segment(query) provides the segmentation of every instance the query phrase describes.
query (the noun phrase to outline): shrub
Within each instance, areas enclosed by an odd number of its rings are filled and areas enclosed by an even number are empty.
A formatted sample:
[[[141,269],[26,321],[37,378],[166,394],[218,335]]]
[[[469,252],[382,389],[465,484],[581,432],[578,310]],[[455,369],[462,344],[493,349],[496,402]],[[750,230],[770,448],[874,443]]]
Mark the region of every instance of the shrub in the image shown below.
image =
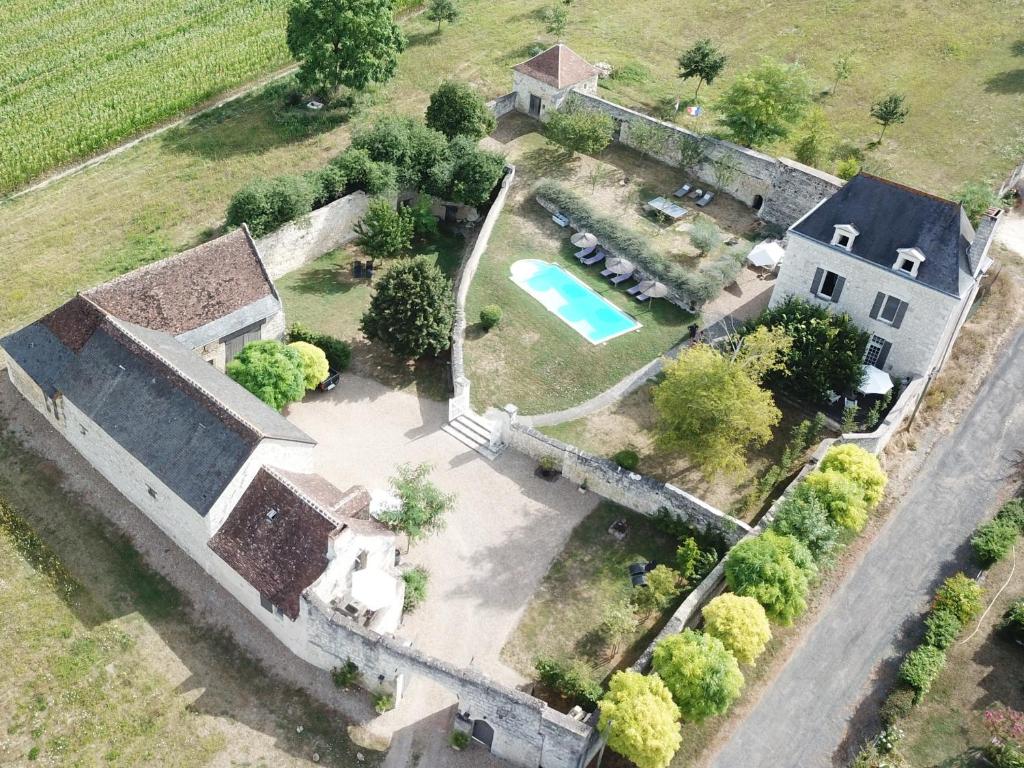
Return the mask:
[[[836,174],[840,179],[847,180],[851,179],[860,172],[860,162],[854,157],[848,157],[839,161],[836,168]]]
[[[858,484],[863,492],[863,497],[869,509],[875,507],[882,499],[887,479],[877,457],[866,450],[854,444],[842,444],[829,449],[819,465],[821,470],[836,470]]]
[[[488,202],[504,171],[506,161],[502,155],[479,148],[474,140],[465,136],[459,136],[451,141],[451,159],[449,163],[433,168],[426,186],[427,191],[442,198],[472,206],[478,206]]]
[[[560,470],[560,462],[553,456],[545,455],[538,460],[538,464],[542,472],[546,474],[550,474]]]
[[[915,701],[920,701],[929,690],[934,679],[940,674],[946,663],[946,656],[944,651],[929,645],[922,645],[909,653],[900,668],[899,675],[901,680],[915,690]]]
[[[288,346],[298,352],[300,359],[306,389],[314,389],[329,376],[329,365],[325,353],[313,344],[303,341],[293,341]]]
[[[351,357],[351,346],[346,342],[326,334],[321,334],[313,331],[299,323],[294,323],[288,330],[287,338],[289,342],[303,341],[318,347],[325,353],[331,371],[342,372],[348,368]]]
[[[721,243],[722,239],[717,227],[712,220],[702,216],[695,221],[692,226],[689,233],[689,238],[691,243],[699,252],[701,256],[705,255],[716,249]]]
[[[1024,598],[1017,598],[1008,608],[1004,614],[999,625],[1000,630],[1005,633],[1008,637],[1019,642],[1024,642]]]
[[[347,193],[348,179],[343,170],[335,165],[329,164],[323,168],[306,175],[314,191],[313,209],[319,208],[342,197]]]
[[[639,626],[639,621],[628,599],[610,605],[605,609],[601,623],[598,628],[598,634],[602,642],[614,652],[618,650],[622,642],[633,635]]]
[[[396,257],[411,247],[414,230],[413,218],[404,211],[396,210],[390,201],[379,198],[371,201],[363,218],[355,225],[354,230],[358,236],[357,242],[366,253],[375,257]]]
[[[765,609],[768,616],[781,624],[788,625],[806,609],[806,595],[809,588],[809,575],[807,569],[795,563],[790,553],[803,547],[807,560],[811,560],[810,553],[792,537],[779,535],[769,530],[759,536],[742,541],[730,550],[725,562],[725,573],[727,584],[734,593],[755,598]]]
[[[867,507],[861,487],[846,475],[834,470],[817,470],[806,476],[801,486],[805,493],[811,494],[820,501],[827,511],[831,520],[837,525],[855,533],[862,530],[867,520]]]
[[[417,566],[404,572],[402,576],[405,586],[403,609],[406,613],[413,611],[426,599],[429,576],[429,572],[421,566]]]
[[[771,525],[771,529],[782,535],[792,536],[805,545],[818,562],[827,562],[839,546],[841,530],[831,519],[825,506],[811,490],[800,484],[795,490],[781,501]]]
[[[371,195],[379,195],[394,191],[398,188],[397,169],[393,165],[373,160],[365,150],[351,147],[335,157],[329,164],[346,177],[348,190],[362,190]]]
[[[751,664],[761,655],[772,636],[767,616],[763,607],[754,598],[728,593],[724,593],[710,601],[702,610],[705,632],[721,641],[725,647],[742,663]]]
[[[389,694],[381,692],[374,695],[374,710],[379,714],[383,714],[394,708],[394,698]]]
[[[913,689],[901,686],[890,693],[880,709],[880,716],[882,724],[886,726],[891,726],[910,715],[915,705],[915,694]]]
[[[959,618],[952,612],[946,609],[931,610],[925,621],[926,629],[924,639],[925,643],[934,647],[944,650],[951,646],[962,630],[963,625]]]
[[[961,572],[947,579],[937,592],[933,602],[933,609],[938,610],[949,610],[965,625],[981,612],[982,608],[981,596],[983,591],[981,586]]]
[[[630,449],[623,449],[613,455],[612,460],[620,467],[628,471],[633,472],[638,468],[640,460],[638,453],[634,450]]]
[[[995,519],[982,524],[977,528],[971,539],[971,544],[975,558],[981,566],[987,568],[1006,557],[1012,550],[1019,534],[1017,526],[1013,520],[1005,517]]]
[[[691,536],[684,539],[676,549],[676,562],[680,575],[686,582],[691,583],[702,579],[717,565],[718,555],[714,549],[702,550],[695,539]]]
[[[267,180],[259,179],[249,183],[233,196],[227,211],[226,222],[231,227],[241,226],[243,222],[247,223],[253,236],[260,237],[310,212],[317,194],[317,188],[304,176],[284,175]]]
[[[347,659],[343,665],[333,668],[331,672],[332,681],[339,688],[346,689],[357,683],[359,679],[359,668],[351,659]]]
[[[563,147],[569,155],[576,153],[595,155],[605,149],[611,141],[614,128],[614,123],[610,116],[600,112],[579,107],[574,102],[551,114],[545,127],[545,137],[550,141]]]
[[[277,341],[264,340],[251,342],[226,366],[226,373],[235,381],[271,407],[279,411],[292,402],[300,400],[306,391],[301,357],[297,351]]]
[[[724,714],[739,695],[745,681],[735,658],[718,638],[688,629],[681,633],[669,636],[655,644],[652,667],[668,688],[684,719],[694,722],[701,722],[708,717]]]
[[[369,308],[362,318],[361,329],[369,338],[379,340],[396,355],[406,358],[416,358],[426,355],[438,355],[449,348],[454,315],[454,300],[451,283],[441,270],[424,256],[397,260],[376,284]]]
[[[453,81],[445,81],[431,95],[425,118],[426,125],[452,138],[458,135],[464,135],[479,139],[491,133],[497,124],[493,113],[478,93],[465,83]]]
[[[454,731],[450,737],[450,742],[453,748],[458,750],[465,749],[470,743],[470,735],[464,731]]]
[[[680,576],[678,572],[664,565],[658,565],[646,574],[646,586],[636,588],[633,593],[633,602],[640,611],[648,615],[657,611],[664,610],[681,591]]]
[[[1015,499],[1004,504],[997,514],[996,518],[1002,520],[1008,520],[1017,526],[1019,532],[1024,536],[1024,503],[1019,499]]]
[[[502,317],[502,310],[500,306],[492,304],[484,306],[481,310],[479,315],[480,323],[484,330],[489,330],[496,326],[500,321]]]
[[[611,677],[608,691],[600,701],[599,732],[606,734],[608,746],[640,768],[666,768],[681,744],[679,725],[680,713],[663,681],[656,675],[645,675],[632,671],[618,671]]]
[[[592,711],[597,705],[603,693],[601,686],[590,677],[589,671],[585,665],[578,661],[559,660],[546,657],[536,659],[535,666],[539,681],[546,687],[556,692],[565,698]]]

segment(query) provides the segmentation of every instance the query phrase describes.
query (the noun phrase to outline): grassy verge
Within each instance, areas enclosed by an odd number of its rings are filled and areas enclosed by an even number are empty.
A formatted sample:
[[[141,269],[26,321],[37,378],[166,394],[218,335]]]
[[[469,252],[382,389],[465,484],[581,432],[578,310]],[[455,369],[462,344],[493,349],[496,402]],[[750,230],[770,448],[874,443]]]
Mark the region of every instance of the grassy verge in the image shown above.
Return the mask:
[[[353,277],[352,263],[356,258],[365,259],[354,245],[327,254],[282,278],[277,284],[290,322],[298,322],[315,330],[349,341],[353,348],[353,368],[360,373],[372,376],[391,386],[402,388],[414,385],[419,394],[438,399],[447,397],[447,369],[443,361],[422,360],[410,362],[395,357],[379,344],[367,340],[359,330],[359,323],[370,302],[373,287],[367,279]],[[453,276],[459,267],[464,246],[463,237],[441,234],[431,242],[417,245],[413,250],[413,255],[424,255],[431,259],[449,276]],[[378,278],[387,269],[386,265],[376,273]]]
[[[81,500],[61,490],[59,471],[23,449],[4,430],[0,435],[0,486],[10,510],[0,516],[0,562],[5,563],[0,586],[0,666],[4,671],[0,728],[0,763],[10,764],[135,766],[149,764],[184,767],[243,763],[298,766],[318,752],[326,765],[355,765],[356,748],[347,738],[345,721],[297,690],[271,677],[229,639],[190,623],[184,599],[168,582],[147,567],[127,541],[113,533]],[[365,752],[368,765],[379,763],[377,755]]]
[[[627,569],[631,563],[649,561],[672,565],[678,542],[658,528],[650,519],[608,503],[603,503],[574,530],[561,554],[553,563],[502,654],[511,665],[526,676],[535,677],[534,663],[537,657],[584,658],[595,681],[601,681],[619,667],[631,663],[653,638],[661,622],[682,599],[682,594],[672,608],[643,622],[634,635],[623,642],[617,652],[609,654],[595,647],[594,637],[608,607],[629,598],[631,590]],[[625,540],[617,541],[608,532],[610,525],[620,518],[627,520],[628,530]]]

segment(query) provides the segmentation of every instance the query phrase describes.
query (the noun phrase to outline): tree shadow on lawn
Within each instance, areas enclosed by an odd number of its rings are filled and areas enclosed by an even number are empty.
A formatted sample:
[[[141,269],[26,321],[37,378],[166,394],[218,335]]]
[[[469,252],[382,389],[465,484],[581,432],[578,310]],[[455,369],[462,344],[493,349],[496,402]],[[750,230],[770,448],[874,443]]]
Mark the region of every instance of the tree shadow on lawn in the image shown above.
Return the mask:
[[[328,296],[343,295],[360,286],[366,285],[367,281],[352,276],[351,270],[340,264],[335,264],[330,266],[318,267],[305,270],[293,281],[289,282],[288,289],[303,294]]]
[[[408,48],[424,46],[435,46],[443,40],[444,36],[435,26],[428,30],[411,33],[406,36],[407,40]]]
[[[545,178],[566,180],[572,178],[576,174],[579,157],[567,154],[565,150],[557,145],[549,143],[545,144],[529,151],[520,156],[518,163],[526,175],[537,178]]]
[[[1024,69],[1017,69],[996,74],[985,80],[985,91],[990,92],[1004,94],[1015,94],[1024,93]]]

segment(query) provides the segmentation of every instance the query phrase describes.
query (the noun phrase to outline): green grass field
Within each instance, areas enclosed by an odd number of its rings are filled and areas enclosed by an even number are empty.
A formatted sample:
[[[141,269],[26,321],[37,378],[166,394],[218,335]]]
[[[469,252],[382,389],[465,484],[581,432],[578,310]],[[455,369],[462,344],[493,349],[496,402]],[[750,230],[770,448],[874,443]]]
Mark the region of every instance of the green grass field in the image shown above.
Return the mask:
[[[683,6],[669,0],[634,2],[627,13],[613,0],[591,0],[573,6],[565,40],[589,60],[641,64],[650,74],[643,82],[606,81],[610,98],[649,107],[668,95],[687,93],[675,76],[675,57],[684,45],[704,34],[718,40],[732,57],[720,83],[704,89],[710,101],[740,70],[767,55],[805,63],[822,91],[829,84],[832,60],[838,50],[852,49],[859,63],[851,80],[821,102],[838,136],[862,147],[877,134],[868,113],[869,103],[892,87],[907,92],[912,112],[908,123],[891,130],[882,147],[868,154],[899,180],[920,185],[936,193],[950,193],[968,179],[993,178],[1007,172],[1024,148],[1019,116],[1024,108],[1024,63],[1019,5],[1003,0],[917,2],[894,5],[883,0],[833,0],[817,3],[795,0],[753,4],[739,0],[695,0]],[[40,191],[0,206],[0,330],[21,324],[110,273],[117,263],[131,264],[139,251],[186,248],[220,225],[231,193],[256,176],[304,170],[319,165],[348,143],[350,124],[314,132],[282,131],[281,98],[270,95],[253,98]],[[416,16],[403,24],[410,41],[395,81],[366,97],[351,123],[359,123],[384,110],[420,114],[432,89],[447,76],[470,81],[491,97],[511,88],[510,66],[526,58],[532,42],[549,39],[537,14],[543,0],[499,4],[466,0],[461,21],[435,36],[433,23]],[[249,22],[242,32],[251,38],[254,27]],[[99,110],[102,102],[82,100]]]
[[[0,146],[0,193],[8,191],[48,169],[93,152],[161,121],[225,90],[289,62],[283,35],[286,0],[261,0],[252,4],[221,0],[198,3],[185,0],[80,0],[71,3],[54,0],[9,0],[0,5]]]

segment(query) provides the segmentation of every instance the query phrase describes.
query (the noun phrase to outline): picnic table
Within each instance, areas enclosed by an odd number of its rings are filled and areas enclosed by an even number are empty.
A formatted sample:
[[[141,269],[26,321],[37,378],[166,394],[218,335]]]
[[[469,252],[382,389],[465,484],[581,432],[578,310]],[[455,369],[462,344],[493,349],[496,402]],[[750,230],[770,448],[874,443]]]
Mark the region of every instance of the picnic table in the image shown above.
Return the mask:
[[[649,201],[645,204],[646,209],[656,211],[666,216],[674,221],[684,217],[688,212],[688,210],[660,196]]]

